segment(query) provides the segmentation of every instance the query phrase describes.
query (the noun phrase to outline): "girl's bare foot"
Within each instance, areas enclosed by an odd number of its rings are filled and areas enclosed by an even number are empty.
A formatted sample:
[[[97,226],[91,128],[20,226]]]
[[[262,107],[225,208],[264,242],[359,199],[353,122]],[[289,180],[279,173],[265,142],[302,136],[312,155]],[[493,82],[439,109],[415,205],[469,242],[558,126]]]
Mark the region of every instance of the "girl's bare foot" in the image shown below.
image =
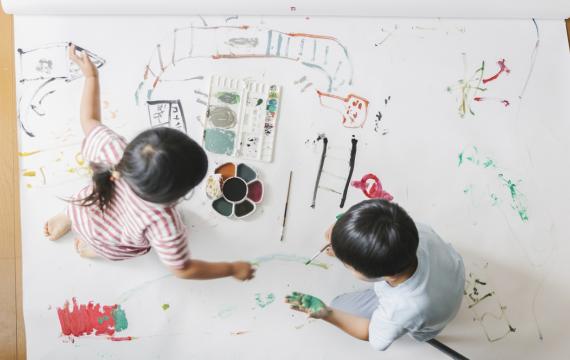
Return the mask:
[[[71,228],[71,222],[65,213],[61,213],[51,218],[45,223],[44,228],[44,235],[53,241],[57,240],[69,232]]]
[[[86,243],[82,240],[78,238],[75,238],[74,243],[76,251],[81,257],[88,258],[94,258],[99,257],[97,253]]]

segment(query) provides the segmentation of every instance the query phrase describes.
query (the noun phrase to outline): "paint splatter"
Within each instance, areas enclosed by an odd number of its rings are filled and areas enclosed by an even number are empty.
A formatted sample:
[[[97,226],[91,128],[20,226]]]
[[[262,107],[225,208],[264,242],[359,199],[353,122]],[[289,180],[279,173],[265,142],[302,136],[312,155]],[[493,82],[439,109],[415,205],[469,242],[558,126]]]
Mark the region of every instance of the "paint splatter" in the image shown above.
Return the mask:
[[[264,296],[260,293],[256,293],[255,296],[255,301],[257,306],[262,309],[272,304],[275,300],[275,295],[272,293],[270,293],[265,296]]]
[[[526,204],[527,203],[525,195],[521,193],[518,187],[522,180],[513,180],[504,174],[497,165],[495,161],[488,157],[482,157],[479,152],[479,150],[476,146],[472,146],[471,149],[462,151],[458,155],[458,167],[461,167],[464,163],[469,163],[475,166],[485,169],[493,170],[496,174],[501,185],[505,187],[507,195],[511,202],[511,208],[516,211],[519,217],[523,222],[528,221],[528,210]],[[495,193],[490,193],[491,205],[495,206],[499,204],[501,200],[501,197]]]
[[[323,147],[320,160],[319,165],[317,172],[317,175],[314,188],[312,202],[310,207],[314,209],[316,205],[316,199],[320,181],[322,174],[323,169],[328,145],[328,139],[325,134],[321,134],[317,137],[317,141],[322,140],[323,144]]]
[[[370,173],[365,175],[359,180],[352,182],[352,186],[356,188],[361,189],[365,196],[370,199],[374,198],[383,199],[389,201],[393,201],[393,196],[387,192],[383,190],[382,185],[379,179],[376,175]]]
[[[344,127],[351,128],[363,127],[367,117],[369,102],[367,99],[354,94],[348,94],[347,96],[343,97],[333,94],[327,93],[317,90],[317,92],[321,106],[332,109],[340,113],[342,117],[342,123]],[[324,103],[325,99],[329,101],[329,103]]]
[[[357,146],[358,140],[353,136],[351,140],[351,148],[349,164],[349,172],[347,177],[342,195],[340,204],[340,208],[344,207],[348,190],[352,177],[354,171],[356,155],[357,151]]]
[[[218,92],[217,94],[216,92],[216,97],[221,101],[228,104],[236,104],[240,102],[240,95],[236,93],[230,92]]]
[[[505,61],[505,59],[501,59],[503,60],[500,60],[496,63],[499,65],[499,69],[497,73],[490,77],[482,80],[483,84],[487,84],[487,83],[495,80],[503,73],[510,73],[510,69],[506,66]]]
[[[125,330],[128,326],[128,322],[124,311],[120,305],[102,305],[91,302],[84,304],[78,304],[74,297],[72,300],[73,305],[72,309],[67,301],[62,308],[58,308],[57,310],[62,332],[65,335],[78,337],[86,335],[107,335],[111,336],[118,332]]]
[[[161,310],[167,311],[170,307],[171,306],[167,303],[163,304],[162,304],[161,308],[163,309]]]
[[[249,331],[247,330],[235,330],[237,331],[232,331],[230,334],[230,335],[235,336],[243,335],[249,333]]]

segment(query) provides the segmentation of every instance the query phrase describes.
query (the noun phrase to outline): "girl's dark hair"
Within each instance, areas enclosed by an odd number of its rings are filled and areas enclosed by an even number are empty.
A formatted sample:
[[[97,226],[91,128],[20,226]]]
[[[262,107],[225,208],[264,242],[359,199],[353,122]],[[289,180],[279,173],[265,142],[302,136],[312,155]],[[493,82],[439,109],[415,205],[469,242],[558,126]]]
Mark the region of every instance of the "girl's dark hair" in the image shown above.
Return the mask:
[[[193,188],[199,184],[205,176],[208,168],[207,156],[201,146],[185,134],[177,130],[162,127],[144,131],[128,144],[119,163],[112,167],[96,163],[90,163],[93,173],[93,192],[85,198],[78,201],[84,206],[96,205],[103,211],[111,203],[114,193],[113,171],[117,171],[134,192],[142,199],[154,203],[165,204],[173,202],[187,194]]]
[[[415,265],[417,261],[416,253],[419,240],[418,232],[414,222],[404,209],[394,203],[379,199],[373,199],[364,201],[351,207],[334,225],[331,236],[331,244],[337,258],[369,278],[377,278],[385,276],[392,276],[400,273]]]

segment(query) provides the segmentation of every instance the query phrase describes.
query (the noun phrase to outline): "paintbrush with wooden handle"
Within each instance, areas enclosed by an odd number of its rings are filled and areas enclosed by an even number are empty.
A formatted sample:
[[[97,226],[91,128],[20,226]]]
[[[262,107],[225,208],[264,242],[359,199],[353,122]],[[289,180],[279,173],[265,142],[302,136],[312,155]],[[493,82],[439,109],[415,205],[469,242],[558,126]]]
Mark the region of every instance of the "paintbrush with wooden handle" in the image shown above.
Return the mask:
[[[324,252],[324,251],[332,244],[328,243],[311,258],[304,264],[307,265],[308,265]]]

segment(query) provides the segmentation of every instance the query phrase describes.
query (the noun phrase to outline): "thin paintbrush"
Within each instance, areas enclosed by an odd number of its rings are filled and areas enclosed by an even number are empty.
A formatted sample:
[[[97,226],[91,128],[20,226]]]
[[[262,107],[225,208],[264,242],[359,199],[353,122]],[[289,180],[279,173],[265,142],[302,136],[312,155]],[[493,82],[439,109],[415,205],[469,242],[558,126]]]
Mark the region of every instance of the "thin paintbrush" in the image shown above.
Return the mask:
[[[327,248],[332,245],[330,244],[331,243],[327,244],[320,250],[311,258],[304,264],[307,265],[308,265],[313,261],[327,249]]]
[[[286,222],[288,207],[290,191],[291,187],[292,177],[293,172],[291,169],[289,180],[287,193],[285,206],[283,218],[283,222],[282,226],[281,233],[280,241],[283,242],[284,238],[284,234]]]

